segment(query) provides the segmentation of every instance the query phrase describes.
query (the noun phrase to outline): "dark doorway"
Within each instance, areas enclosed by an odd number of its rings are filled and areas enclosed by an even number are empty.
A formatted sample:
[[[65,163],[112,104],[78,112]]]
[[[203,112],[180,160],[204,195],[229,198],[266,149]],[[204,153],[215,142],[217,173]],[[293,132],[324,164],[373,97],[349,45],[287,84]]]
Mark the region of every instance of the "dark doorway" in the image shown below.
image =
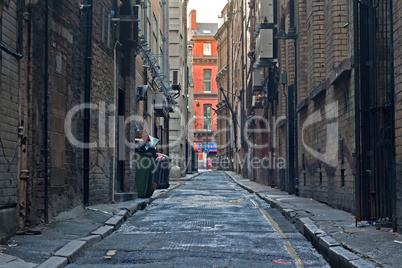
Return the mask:
[[[125,124],[124,126],[125,119],[124,115],[125,109],[125,96],[124,91],[120,89],[118,95],[118,144],[117,142],[118,150],[117,175],[117,179],[118,181],[117,185],[121,188],[119,190],[124,193],[124,185],[125,163]]]
[[[392,44],[392,17],[390,5],[392,1],[376,1],[367,0],[358,2],[358,50],[359,56],[358,63],[360,72],[358,73],[360,110],[360,131],[361,135],[360,144],[360,167],[357,187],[358,199],[357,220],[364,220],[386,222],[391,222],[394,217],[393,213],[395,189],[394,179],[395,175],[393,171],[395,134],[394,119],[394,92],[392,59],[390,55]]]

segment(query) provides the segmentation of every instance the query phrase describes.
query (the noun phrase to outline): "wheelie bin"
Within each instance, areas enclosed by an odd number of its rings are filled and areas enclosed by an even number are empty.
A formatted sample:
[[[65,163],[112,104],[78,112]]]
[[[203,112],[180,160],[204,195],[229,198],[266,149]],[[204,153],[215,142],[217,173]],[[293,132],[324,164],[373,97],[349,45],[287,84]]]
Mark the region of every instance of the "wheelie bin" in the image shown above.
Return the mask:
[[[154,174],[153,182],[157,184],[156,189],[164,189],[169,188],[169,166],[170,158],[166,156],[164,156],[155,160],[155,164],[156,166]]]
[[[152,194],[153,172],[155,165],[154,155],[151,153],[144,153],[136,152],[137,156],[136,161],[136,177],[135,179],[138,196],[140,198],[149,198]]]

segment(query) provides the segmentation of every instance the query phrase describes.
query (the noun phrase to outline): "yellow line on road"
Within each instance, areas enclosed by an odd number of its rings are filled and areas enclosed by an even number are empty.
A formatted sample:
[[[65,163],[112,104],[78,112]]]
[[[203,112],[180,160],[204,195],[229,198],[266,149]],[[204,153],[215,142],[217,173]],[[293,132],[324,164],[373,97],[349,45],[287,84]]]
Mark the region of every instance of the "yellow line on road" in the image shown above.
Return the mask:
[[[249,198],[252,203],[254,204],[255,208],[259,208],[259,206],[257,202],[250,198]],[[247,195],[243,194],[246,198],[248,198]]]
[[[285,234],[283,232],[279,226],[272,218],[268,213],[267,211],[259,207],[258,203],[251,198],[249,198],[252,203],[254,204],[255,208],[258,208],[264,216],[269,223],[271,225],[281,238],[287,238]],[[246,197],[247,197],[244,193],[243,195]]]
[[[295,262],[295,266],[300,268],[304,267],[304,263],[303,262],[300,258],[299,256],[293,247],[290,241],[285,241],[287,242],[283,242],[284,245],[289,254]]]
[[[283,232],[279,226],[272,218],[268,213],[268,212],[263,209],[260,208],[260,210],[264,216],[270,224],[278,234],[281,238],[287,238],[287,237]]]
[[[169,196],[166,200],[170,200],[175,194],[173,194]]]
[[[229,179],[227,177],[226,173],[222,172],[223,177],[224,176],[228,183],[230,183]]]
[[[283,232],[279,226],[269,214],[267,211],[259,207],[258,203],[251,198],[245,194],[243,194],[247,199],[248,197],[250,201],[254,204],[255,208],[259,209],[266,219],[276,232],[281,238],[286,239],[287,237]],[[295,262],[295,266],[299,268],[305,267],[303,262],[300,258],[296,251],[293,247],[290,241],[285,241],[283,243],[286,249],[290,256]]]

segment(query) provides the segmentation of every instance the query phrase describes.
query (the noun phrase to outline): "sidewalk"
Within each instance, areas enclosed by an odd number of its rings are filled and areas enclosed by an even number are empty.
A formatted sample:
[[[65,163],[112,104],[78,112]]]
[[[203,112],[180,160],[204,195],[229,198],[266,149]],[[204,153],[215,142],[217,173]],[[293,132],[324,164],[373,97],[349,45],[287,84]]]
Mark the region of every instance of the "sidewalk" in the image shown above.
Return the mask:
[[[355,227],[355,217],[351,214],[344,211],[335,209],[311,199],[296,196],[243,178],[239,174],[232,172],[226,172],[237,184],[251,192],[255,193],[261,198],[270,204],[271,207],[276,208],[290,221],[294,223],[297,229],[311,242],[333,267],[360,267],[364,268],[373,267],[401,267],[402,259],[402,235],[392,232],[392,228],[382,228],[378,230],[372,226]]]
[[[137,211],[143,209],[155,200],[188,181],[199,174],[190,174],[183,178],[169,180],[170,186],[168,189],[155,190],[154,194],[149,198],[143,198],[120,203],[113,203],[96,205],[85,208],[82,206],[77,207],[69,211],[61,213],[55,218],[51,219],[49,224],[40,226],[33,230],[29,230],[41,233],[37,235],[31,234],[13,236],[5,245],[0,245],[0,268],[31,268],[35,267],[46,268],[59,268],[64,267],[69,263],[73,262],[81,255],[92,245],[106,237],[119,228],[126,219]]]

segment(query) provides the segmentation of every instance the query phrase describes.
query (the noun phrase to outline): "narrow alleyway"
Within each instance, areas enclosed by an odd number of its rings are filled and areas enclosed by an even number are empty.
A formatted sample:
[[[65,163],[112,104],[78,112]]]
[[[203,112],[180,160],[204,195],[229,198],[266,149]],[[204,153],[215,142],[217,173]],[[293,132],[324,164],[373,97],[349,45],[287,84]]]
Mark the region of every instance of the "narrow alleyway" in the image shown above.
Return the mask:
[[[116,232],[90,248],[85,255],[67,267],[120,267],[256,267],[281,267],[285,266],[302,267],[327,267],[326,263],[307,240],[275,209],[271,209],[268,204],[241,188],[222,172],[206,172],[179,188],[172,191],[166,196],[155,201],[143,211],[139,211],[127,220]]]

